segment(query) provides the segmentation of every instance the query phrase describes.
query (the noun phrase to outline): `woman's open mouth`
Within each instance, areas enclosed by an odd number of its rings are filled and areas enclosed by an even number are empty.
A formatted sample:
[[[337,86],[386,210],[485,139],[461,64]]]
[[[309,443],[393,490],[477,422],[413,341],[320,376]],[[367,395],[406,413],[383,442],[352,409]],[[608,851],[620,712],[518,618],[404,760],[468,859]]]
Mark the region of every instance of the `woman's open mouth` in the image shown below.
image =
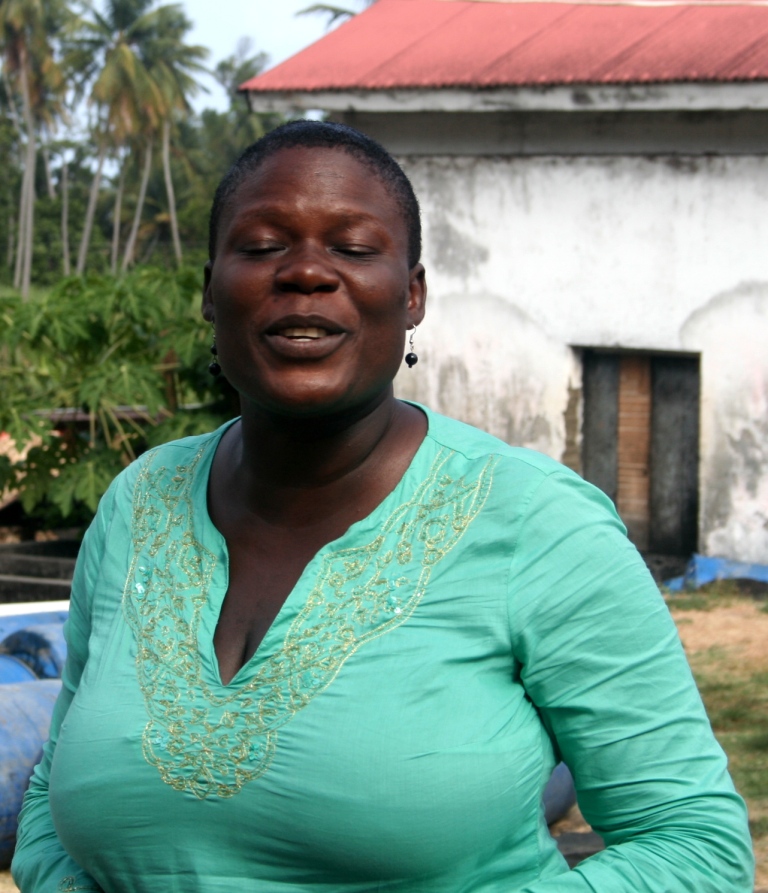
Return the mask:
[[[286,359],[319,360],[332,353],[346,337],[346,333],[336,326],[304,323],[300,324],[294,321],[284,321],[271,326],[265,333],[265,339],[272,351]]]
[[[277,334],[290,339],[295,340],[311,341],[325,337],[331,334],[327,329],[318,327],[290,327],[280,330]]]

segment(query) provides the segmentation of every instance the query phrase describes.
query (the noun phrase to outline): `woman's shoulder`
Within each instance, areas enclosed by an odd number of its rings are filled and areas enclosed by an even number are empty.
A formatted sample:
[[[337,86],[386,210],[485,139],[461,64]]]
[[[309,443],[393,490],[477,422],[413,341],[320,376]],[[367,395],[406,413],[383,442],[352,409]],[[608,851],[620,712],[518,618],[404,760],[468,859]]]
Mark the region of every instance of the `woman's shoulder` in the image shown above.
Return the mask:
[[[470,460],[493,456],[502,467],[538,479],[554,474],[562,474],[579,478],[577,474],[556,460],[538,451],[524,447],[510,445],[497,437],[471,425],[433,411],[421,406],[429,421],[428,437],[438,445],[450,449],[463,455]]]
[[[164,443],[147,450],[117,475],[102,499],[102,512],[106,505],[132,499],[138,483],[152,476],[151,488],[155,490],[165,477],[169,479],[183,475],[188,478],[193,475],[202,458],[210,456],[224,431],[233,423],[229,422],[212,432],[190,436]]]
[[[429,419],[428,436],[437,448],[449,449],[469,465],[492,463],[495,498],[503,503],[508,511],[517,516],[534,507],[550,505],[558,515],[579,511],[594,511],[618,521],[612,502],[603,492],[583,479],[578,473],[552,458],[533,449],[510,445],[496,437],[473,426],[423,408]]]

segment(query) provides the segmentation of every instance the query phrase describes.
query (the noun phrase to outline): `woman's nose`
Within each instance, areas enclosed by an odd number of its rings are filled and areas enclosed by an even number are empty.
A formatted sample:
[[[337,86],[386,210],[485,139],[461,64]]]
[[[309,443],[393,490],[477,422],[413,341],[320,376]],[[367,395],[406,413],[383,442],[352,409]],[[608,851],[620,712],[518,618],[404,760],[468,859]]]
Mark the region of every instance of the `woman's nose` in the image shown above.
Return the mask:
[[[311,246],[301,246],[290,251],[277,271],[276,282],[280,291],[308,294],[316,292],[332,292],[338,288],[339,278],[330,259],[322,248]]]

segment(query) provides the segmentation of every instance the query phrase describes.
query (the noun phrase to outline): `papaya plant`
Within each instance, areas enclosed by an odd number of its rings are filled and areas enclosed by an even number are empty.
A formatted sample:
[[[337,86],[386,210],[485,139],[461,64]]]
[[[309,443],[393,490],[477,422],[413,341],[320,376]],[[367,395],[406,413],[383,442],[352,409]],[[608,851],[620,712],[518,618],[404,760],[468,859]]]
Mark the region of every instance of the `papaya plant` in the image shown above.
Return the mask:
[[[0,296],[0,430],[10,435],[23,457],[14,461],[0,456],[0,489],[17,489],[25,512],[45,504],[56,506],[62,520],[94,512],[99,499],[115,475],[146,448],[179,437],[211,430],[236,413],[236,401],[227,384],[208,375],[210,330],[200,316],[201,277],[198,270],[172,271],[143,268],[122,277],[95,276],[66,278],[50,291],[38,293],[25,302],[15,295]]]

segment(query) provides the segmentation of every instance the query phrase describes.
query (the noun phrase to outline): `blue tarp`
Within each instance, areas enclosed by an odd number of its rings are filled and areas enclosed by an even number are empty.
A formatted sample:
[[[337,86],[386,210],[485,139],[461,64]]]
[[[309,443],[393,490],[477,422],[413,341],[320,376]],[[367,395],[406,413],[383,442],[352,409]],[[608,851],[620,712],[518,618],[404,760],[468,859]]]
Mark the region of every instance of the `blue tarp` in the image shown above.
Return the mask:
[[[664,581],[663,585],[672,592],[679,592],[686,589],[695,589],[713,581],[729,579],[748,579],[768,583],[768,565],[753,563],[740,562],[723,558],[703,556],[695,553],[688,565],[684,575]]]

